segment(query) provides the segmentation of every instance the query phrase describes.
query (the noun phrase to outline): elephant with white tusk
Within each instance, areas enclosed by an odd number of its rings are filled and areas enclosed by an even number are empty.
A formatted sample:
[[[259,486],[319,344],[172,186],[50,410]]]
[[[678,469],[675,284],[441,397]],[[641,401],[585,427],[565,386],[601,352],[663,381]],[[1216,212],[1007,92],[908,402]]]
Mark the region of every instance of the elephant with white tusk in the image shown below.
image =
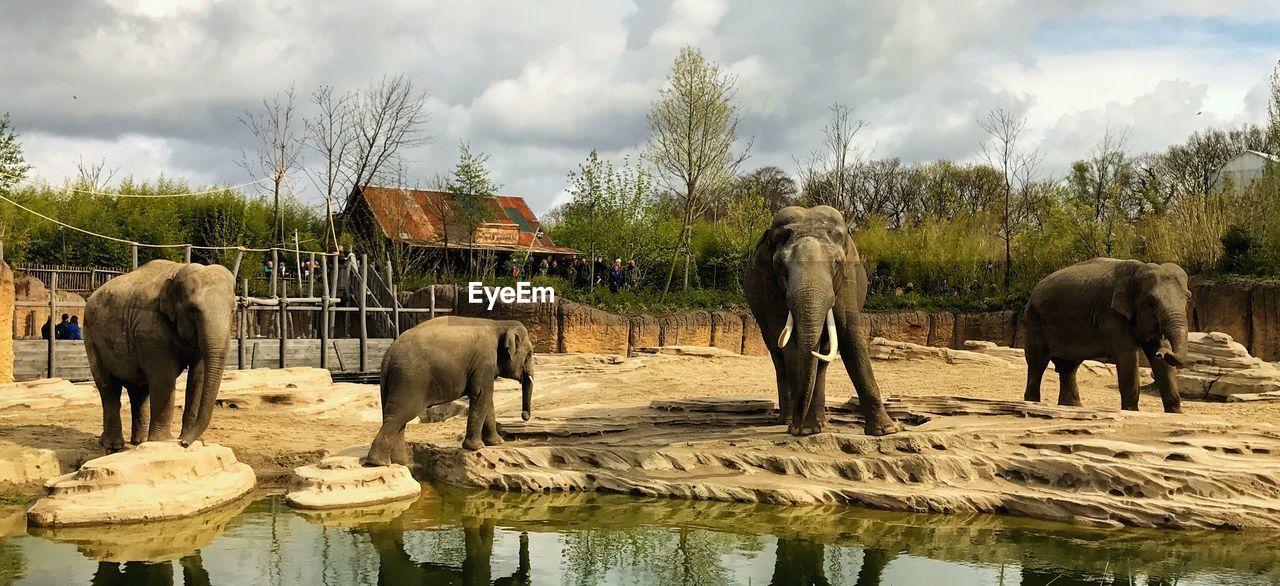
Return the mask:
[[[885,411],[871,367],[866,341],[858,331],[858,318],[867,294],[867,277],[860,258],[840,212],[826,205],[809,209],[793,206],[778,211],[770,227],[760,239],[747,264],[744,280],[746,297],[772,357],[778,386],[780,419],[789,422],[788,432],[798,436],[819,433],[825,424],[825,368],[840,355],[856,389],[865,420],[865,432],[871,435],[892,434],[900,429]]]
[[[188,369],[185,403],[179,440],[184,447],[199,439],[210,422],[222,380],[235,308],[234,278],[229,270],[219,265],[184,264],[156,259],[124,275],[111,279],[91,295],[85,305],[84,338],[89,365],[103,403],[104,430],[99,442],[108,453],[125,448],[120,413],[122,388],[128,390],[132,420],[131,444],[171,439],[172,400],[178,375]]]
[[[1044,278],[1033,289],[1024,311],[1025,357],[1028,367],[1025,401],[1041,401],[1041,379],[1049,363],[1053,362],[1060,378],[1059,405],[1081,406],[1075,375],[1083,360],[1107,358],[1116,363],[1122,410],[1137,410],[1139,394],[1139,351],[1147,357],[1166,413],[1181,412],[1175,369],[1186,361],[1188,323],[1186,311],[1190,297],[1187,274],[1173,263],[1160,264],[1096,257],[1062,269]]]

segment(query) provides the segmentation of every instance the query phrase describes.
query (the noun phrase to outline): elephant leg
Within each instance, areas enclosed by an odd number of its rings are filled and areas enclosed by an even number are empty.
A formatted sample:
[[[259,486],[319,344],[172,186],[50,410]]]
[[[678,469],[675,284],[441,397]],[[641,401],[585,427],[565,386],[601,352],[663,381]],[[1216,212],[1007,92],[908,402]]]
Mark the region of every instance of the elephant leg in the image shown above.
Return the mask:
[[[394,463],[404,465],[409,465],[409,452],[403,435],[407,424],[422,413],[425,408],[426,399],[420,392],[398,393],[393,390],[384,394],[383,403],[383,422],[371,445],[369,453],[362,462],[366,465],[385,466]]]
[[[109,453],[117,452],[123,450],[125,445],[123,437],[122,422],[120,417],[122,386],[117,380],[107,380],[102,382],[96,382],[102,403],[103,413],[103,431],[98,443]]]
[[[1165,413],[1181,413],[1181,404],[1175,369],[1162,359],[1156,358],[1154,349],[1143,349],[1151,368],[1154,382],[1161,395],[1163,405]]]
[[[488,413],[492,411],[493,379],[474,381],[470,382],[468,416],[464,440],[462,446],[466,450],[479,450],[485,445],[482,438],[482,433]]]
[[[865,419],[864,430],[867,435],[878,436],[896,433],[901,429],[888,414],[883,404],[880,391],[871,367],[869,350],[865,339],[855,330],[842,329],[838,331],[841,357],[847,372],[851,378],[859,399],[860,406]]]
[[[173,410],[173,399],[175,390],[176,376],[168,376],[163,373],[155,373],[148,376],[148,383],[151,420],[148,434],[150,441],[163,441],[172,439],[171,427]],[[198,401],[194,404],[189,402],[183,406],[186,411],[199,408]]]
[[[1121,410],[1139,411],[1139,384],[1137,351],[1121,353],[1116,359],[1118,384],[1121,397]]]
[[[1063,359],[1053,359],[1052,361],[1058,374],[1060,386],[1058,405],[1080,407],[1082,404],[1079,395],[1076,376],[1080,361],[1075,361]]]
[[[149,432],[149,423],[151,419],[149,389],[145,386],[128,385],[127,390],[130,404],[131,424],[131,435],[130,444],[138,445],[152,439]]]
[[[783,425],[787,424],[790,418],[792,408],[792,395],[786,369],[783,351],[770,349],[770,355],[774,365],[778,397],[778,416],[777,423]]]
[[[495,411],[493,405],[493,398],[491,393],[486,403],[487,403],[484,425],[482,431],[482,441],[487,446],[495,446],[504,443],[498,431]]]
[[[1027,366],[1027,375],[1024,396],[1024,401],[1041,402],[1041,386],[1044,373],[1050,361],[1048,350],[1044,348],[1043,343],[1030,343],[1024,353]]]

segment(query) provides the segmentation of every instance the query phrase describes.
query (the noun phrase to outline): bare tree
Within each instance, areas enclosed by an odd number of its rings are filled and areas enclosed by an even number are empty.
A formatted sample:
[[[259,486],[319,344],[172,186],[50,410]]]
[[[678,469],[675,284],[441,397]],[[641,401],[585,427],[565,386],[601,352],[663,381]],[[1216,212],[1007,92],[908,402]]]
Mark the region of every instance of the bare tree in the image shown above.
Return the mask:
[[[704,212],[709,198],[727,187],[733,180],[750,147],[736,151],[739,108],[735,101],[735,79],[695,48],[685,46],[676,58],[667,84],[647,117],[651,132],[645,157],[655,167],[657,179],[679,199],[682,210],[682,226],[676,241],[662,294],[663,299],[669,290],[681,249],[686,247],[692,220]]]
[[[426,94],[416,90],[412,80],[405,75],[385,77],[373,83],[360,94],[354,107],[354,139],[349,158],[343,166],[346,183],[352,187],[344,211],[350,208],[354,188],[367,186],[391,170],[389,165],[401,155],[403,150],[423,144],[431,138],[424,133],[429,116],[426,106]]]
[[[324,194],[328,229],[329,249],[336,250],[337,236],[334,218],[334,210],[336,199],[345,185],[344,163],[351,158],[356,138],[356,95],[351,93],[337,94],[332,86],[321,86],[312,92],[310,101],[317,109],[316,116],[306,121],[306,145],[321,158],[323,166],[307,171],[312,183]]]
[[[1117,223],[1126,219],[1131,206],[1128,200],[1134,184],[1134,166],[1127,154],[1128,129],[1118,131],[1108,126],[1099,140],[1091,149],[1089,158],[1075,163],[1068,178],[1068,184],[1077,200],[1091,209],[1090,232],[1089,252],[1094,255],[1113,256]]]
[[[855,220],[860,217],[852,196],[854,179],[858,169],[863,162],[858,150],[854,145],[855,136],[868,125],[865,120],[852,118],[852,110],[846,105],[836,102],[829,107],[833,118],[822,128],[823,136],[822,149],[811,152],[806,162],[796,160],[803,190],[811,191],[804,198],[812,204],[825,204],[835,207]]]
[[[81,155],[77,163],[77,177],[76,184],[89,191],[104,191],[108,186],[119,170],[115,167],[107,168],[105,158],[100,159],[99,161],[86,163]]]
[[[254,177],[271,179],[273,200],[273,233],[276,245],[285,243],[284,223],[280,211],[280,196],[288,175],[299,163],[304,140],[297,126],[294,91],[291,86],[287,91],[277,93],[271,100],[264,100],[260,111],[256,113],[246,109],[239,121],[249,130],[255,141],[253,154],[247,153],[242,149],[241,166]]]
[[[1005,249],[1004,285],[1007,290],[1012,281],[1013,260],[1012,255],[1012,240],[1020,224],[1021,216],[1025,211],[1031,184],[1036,174],[1041,157],[1036,150],[1025,151],[1019,143],[1026,125],[1026,118],[1001,108],[995,108],[988,113],[986,117],[976,122],[988,135],[988,139],[981,144],[982,152],[988,163],[999,171],[1003,179],[1000,196],[1000,233]]]

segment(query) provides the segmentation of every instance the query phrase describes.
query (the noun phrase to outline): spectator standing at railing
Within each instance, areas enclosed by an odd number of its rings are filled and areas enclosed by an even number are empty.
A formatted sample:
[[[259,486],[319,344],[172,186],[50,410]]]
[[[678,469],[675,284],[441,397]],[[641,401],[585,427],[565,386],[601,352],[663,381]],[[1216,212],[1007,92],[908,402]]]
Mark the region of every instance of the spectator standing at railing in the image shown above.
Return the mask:
[[[55,338],[60,340],[67,339],[65,331],[69,321],[69,314],[65,313],[61,315],[61,320],[55,327],[54,332]]]
[[[63,339],[70,340],[82,340],[82,332],[78,320],[78,316],[72,316],[68,324],[64,327],[63,334]]]
[[[270,282],[272,275],[274,268],[272,260],[264,260],[263,267],[263,271],[264,279]]]

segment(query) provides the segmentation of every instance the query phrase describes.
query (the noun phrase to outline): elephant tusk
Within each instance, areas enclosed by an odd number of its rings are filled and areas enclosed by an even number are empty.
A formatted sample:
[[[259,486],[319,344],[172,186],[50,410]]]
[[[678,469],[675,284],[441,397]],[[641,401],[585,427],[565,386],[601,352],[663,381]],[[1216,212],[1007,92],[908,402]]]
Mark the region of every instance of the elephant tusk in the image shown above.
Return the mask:
[[[790,310],[788,313],[786,322],[783,329],[778,338],[778,348],[781,349],[785,347],[788,343],[792,332],[793,324],[793,319]]]
[[[814,356],[825,362],[831,362],[836,357],[838,349],[838,342],[833,310],[829,310],[826,319],[826,330],[830,343],[830,349],[826,355],[820,354],[816,351],[810,351]]]

